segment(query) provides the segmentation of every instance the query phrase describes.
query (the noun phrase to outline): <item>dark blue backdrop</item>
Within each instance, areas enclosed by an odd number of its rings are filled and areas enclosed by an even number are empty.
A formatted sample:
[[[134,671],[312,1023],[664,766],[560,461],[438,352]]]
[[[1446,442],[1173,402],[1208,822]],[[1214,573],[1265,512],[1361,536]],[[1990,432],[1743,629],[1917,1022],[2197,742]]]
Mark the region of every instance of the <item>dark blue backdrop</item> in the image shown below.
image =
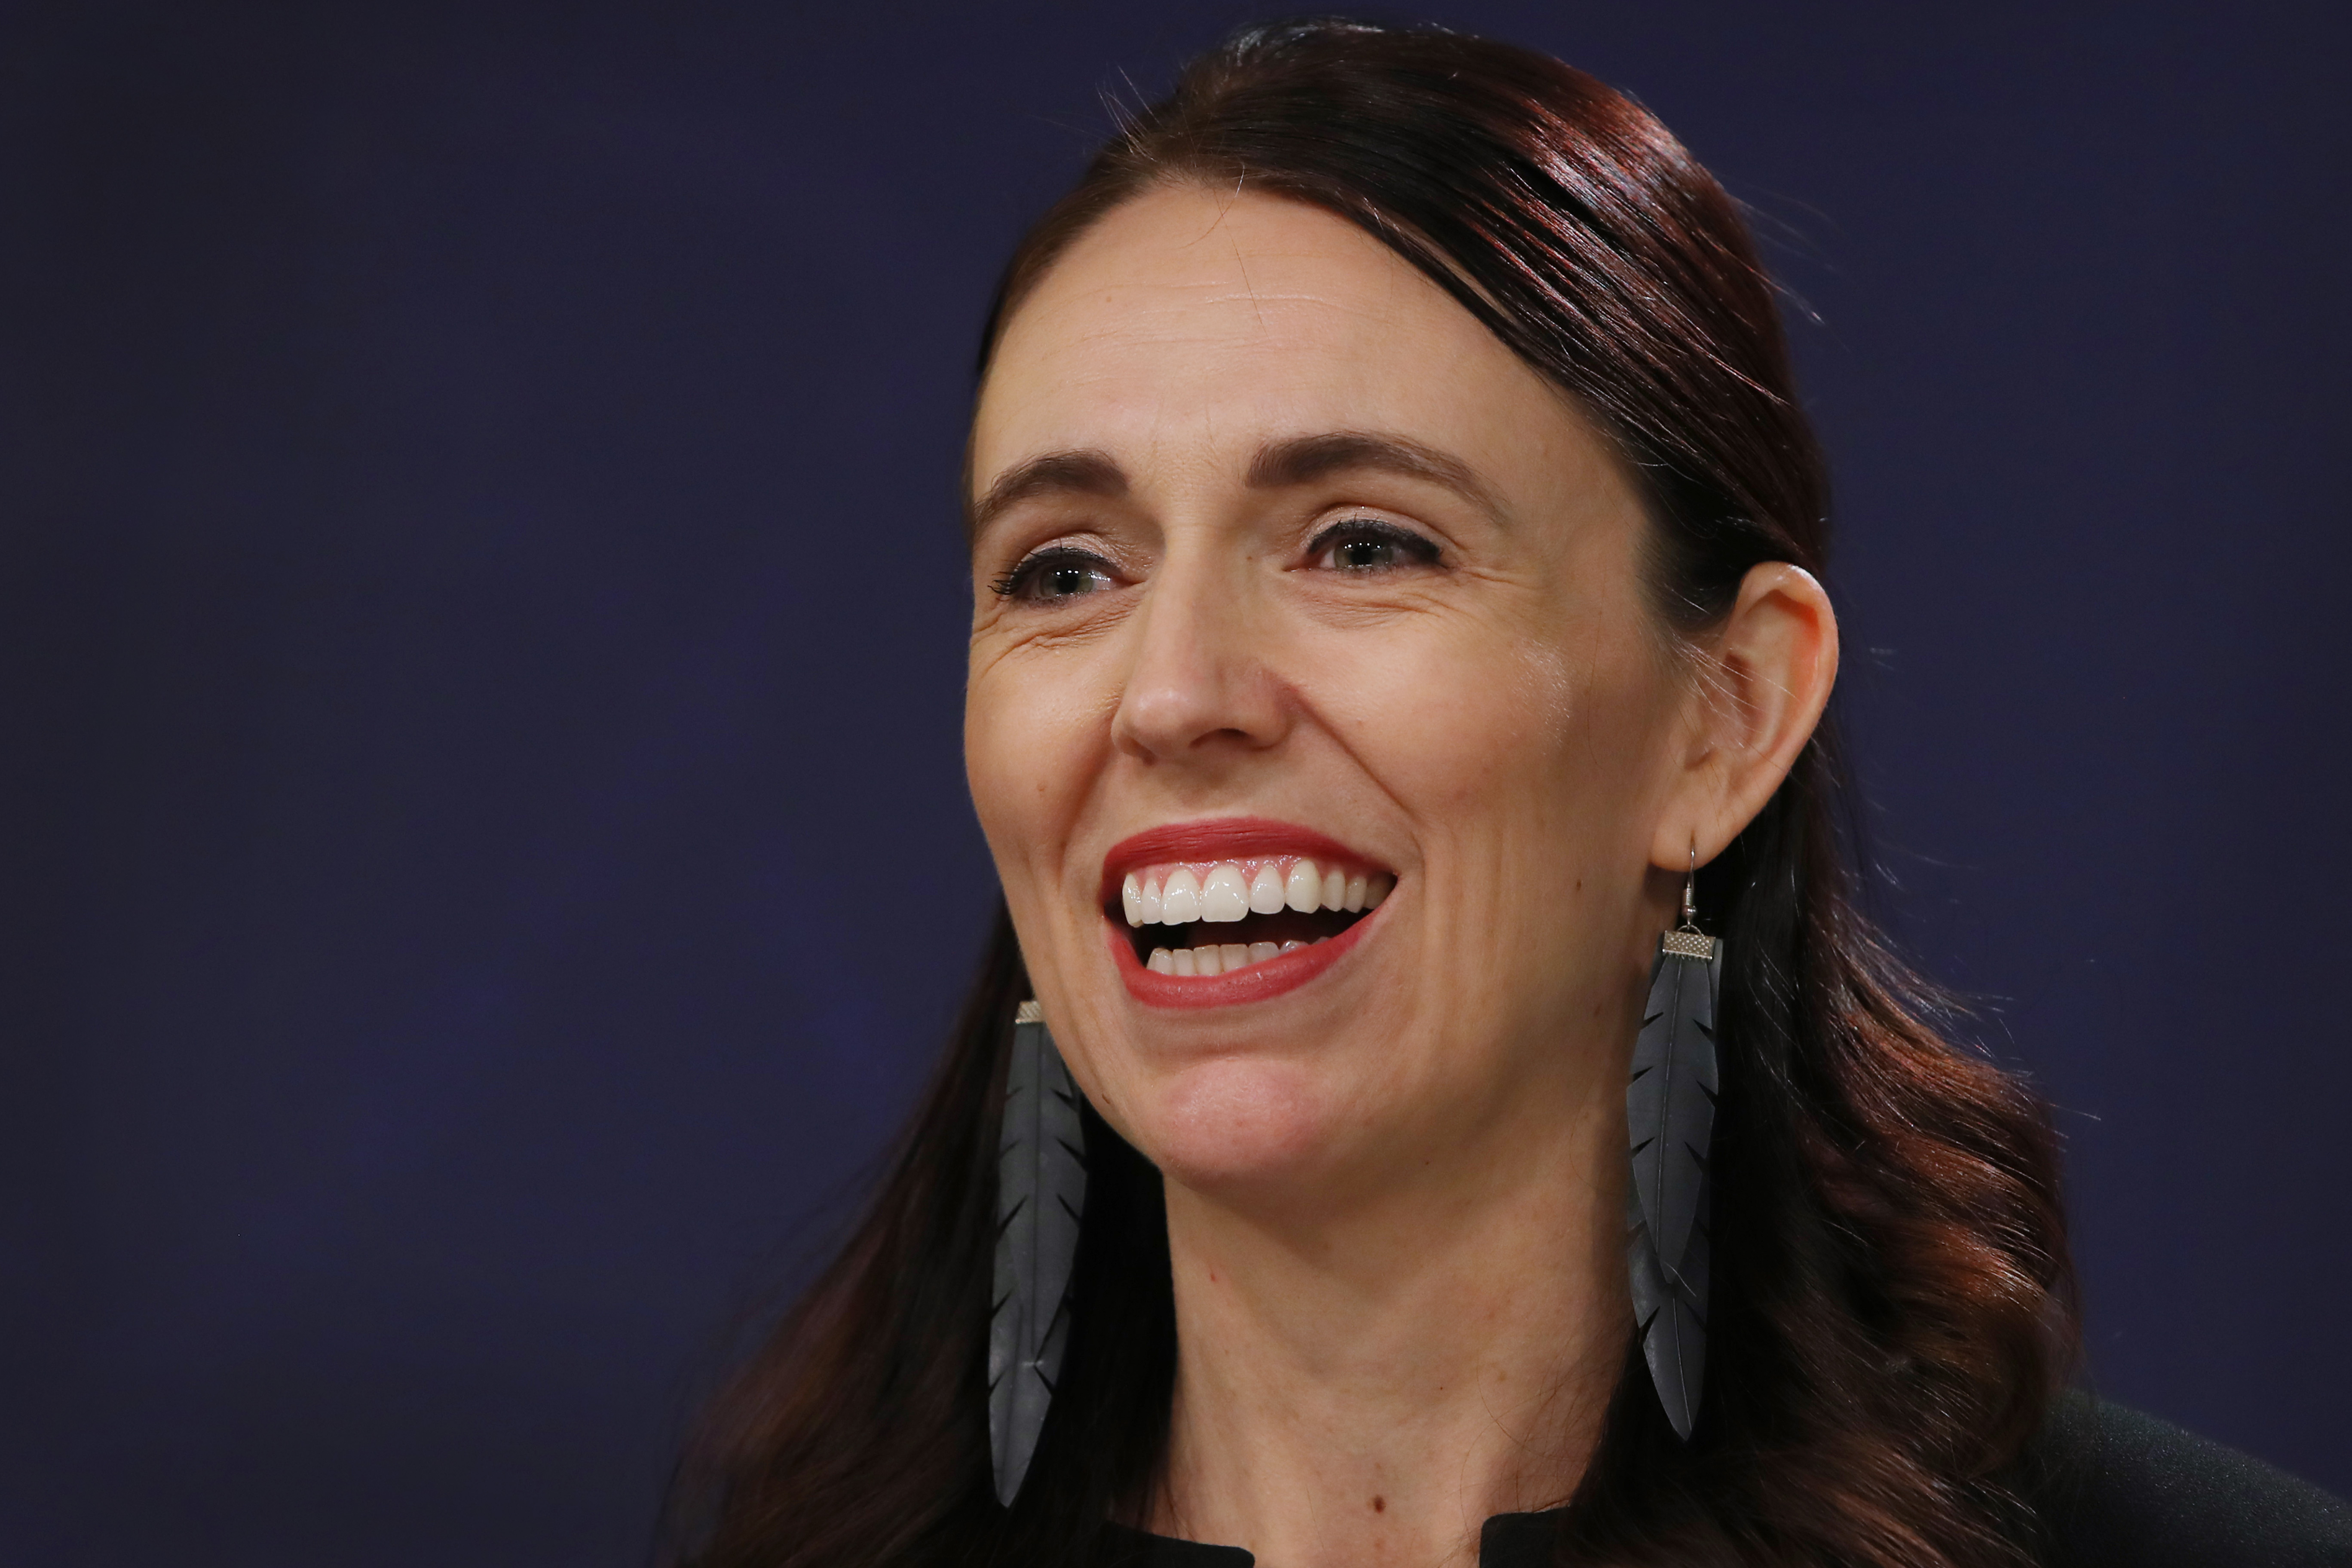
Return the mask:
[[[1098,89],[1149,89],[1243,12],[1225,5],[15,5],[0,15],[0,523],[5,1051],[0,1130],[0,1559],[68,1564],[625,1565],[639,1558],[675,1435],[736,1313],[796,1269],[908,1104],[973,952],[992,889],[958,761],[963,586],[950,501],[975,323],[998,260],[1103,125]],[[1432,13],[1554,50],[1643,96],[1758,210],[1780,268],[1814,314],[1797,337],[1842,488],[1848,687],[1895,922],[1931,969],[1982,999],[1987,1038],[2064,1107],[2095,1380],[2108,1391],[2348,1490],[2347,1029],[2337,1001],[2344,910],[2347,250],[2344,7],[1462,3]]]

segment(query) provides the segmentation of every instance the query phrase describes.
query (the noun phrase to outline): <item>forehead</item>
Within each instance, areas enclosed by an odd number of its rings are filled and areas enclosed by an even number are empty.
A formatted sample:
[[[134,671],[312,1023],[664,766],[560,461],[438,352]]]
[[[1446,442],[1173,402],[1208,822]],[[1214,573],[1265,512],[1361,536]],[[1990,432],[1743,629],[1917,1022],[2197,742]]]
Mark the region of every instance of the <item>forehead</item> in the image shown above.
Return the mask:
[[[1531,464],[1574,465],[1587,446],[1567,401],[1434,283],[1373,237],[1321,209],[1263,195],[1180,186],[1158,190],[1117,208],[1079,238],[1013,316],[998,346],[974,425],[973,473],[981,489],[1003,468],[1045,451],[1087,448],[1110,453],[1132,472],[1167,464],[1240,465],[1266,441],[1329,430],[1381,431],[1446,450],[1503,480]]]

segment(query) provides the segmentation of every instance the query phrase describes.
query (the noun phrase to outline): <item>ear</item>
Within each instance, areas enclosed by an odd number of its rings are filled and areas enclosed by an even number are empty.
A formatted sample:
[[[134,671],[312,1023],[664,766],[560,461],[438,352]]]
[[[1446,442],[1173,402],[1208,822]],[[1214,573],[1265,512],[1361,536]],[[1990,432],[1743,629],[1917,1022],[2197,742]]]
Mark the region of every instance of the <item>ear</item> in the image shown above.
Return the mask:
[[[1686,746],[1651,850],[1653,865],[1680,874],[1689,864],[1694,845],[1699,865],[1711,861],[1762,810],[1814,731],[1834,683],[1839,654],[1835,618],[1825,592],[1810,574],[1786,563],[1766,563],[1748,571],[1732,611],[1701,643],[1700,668],[1686,702]]]

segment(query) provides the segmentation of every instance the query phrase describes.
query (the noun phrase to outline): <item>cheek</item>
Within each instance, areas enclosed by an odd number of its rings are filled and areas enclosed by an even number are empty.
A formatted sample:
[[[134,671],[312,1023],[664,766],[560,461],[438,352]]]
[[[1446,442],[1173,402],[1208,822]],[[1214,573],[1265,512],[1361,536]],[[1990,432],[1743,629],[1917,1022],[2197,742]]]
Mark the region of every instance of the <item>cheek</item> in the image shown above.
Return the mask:
[[[1646,888],[1653,799],[1671,704],[1664,672],[1642,626],[1624,637],[1597,617],[1558,616],[1527,625],[1456,626],[1410,654],[1392,647],[1356,686],[1349,724],[1357,757],[1412,822],[1423,858],[1423,973],[1461,993],[1488,996],[1486,1006],[1546,1014],[1581,1005],[1582,989],[1609,970]]]
[[[1075,873],[1066,853],[1084,817],[1105,755],[1105,710],[1089,679],[1100,670],[1072,650],[1031,647],[992,660],[975,656],[966,694],[964,742],[968,787],[1034,982],[1043,995],[1057,976],[1084,966],[1083,945],[1097,933],[1095,923],[1069,896]]]
[[[1352,747],[1386,789],[1427,833],[1443,837],[1563,811],[1588,821],[1598,799],[1642,770],[1654,695],[1621,650],[1553,628],[1478,626],[1414,643],[1399,640],[1349,661],[1341,700]]]
[[[1078,744],[1074,726],[1056,705],[1057,687],[1017,655],[975,668],[968,682],[963,731],[967,780],[977,815],[1002,874],[1010,884],[1052,839],[1051,827],[1065,812],[1061,796],[1077,778]]]

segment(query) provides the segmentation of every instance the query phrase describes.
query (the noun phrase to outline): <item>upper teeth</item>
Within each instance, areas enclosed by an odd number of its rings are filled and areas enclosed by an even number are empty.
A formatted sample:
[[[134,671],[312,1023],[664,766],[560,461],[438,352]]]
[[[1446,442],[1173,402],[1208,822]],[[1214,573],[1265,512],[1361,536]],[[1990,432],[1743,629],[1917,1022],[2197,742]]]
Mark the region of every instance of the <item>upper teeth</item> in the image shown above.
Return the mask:
[[[1155,867],[1126,876],[1120,895],[1129,926],[1239,921],[1253,912],[1269,915],[1286,907],[1304,913],[1323,910],[1359,911],[1378,906],[1394,884],[1391,876],[1321,868],[1310,858],[1285,858],[1251,862],[1218,862],[1199,872],[1192,866]]]

